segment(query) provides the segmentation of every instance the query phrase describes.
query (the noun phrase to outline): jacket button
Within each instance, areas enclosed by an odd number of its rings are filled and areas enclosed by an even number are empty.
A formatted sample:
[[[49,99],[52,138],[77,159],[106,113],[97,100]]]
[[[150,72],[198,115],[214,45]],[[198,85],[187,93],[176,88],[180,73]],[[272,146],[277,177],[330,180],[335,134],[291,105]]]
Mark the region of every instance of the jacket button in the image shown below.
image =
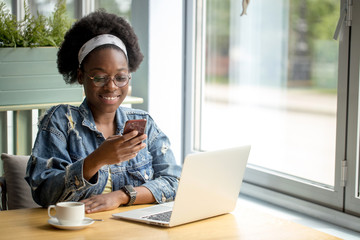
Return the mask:
[[[77,187],[80,183],[78,179],[75,180],[75,184]]]

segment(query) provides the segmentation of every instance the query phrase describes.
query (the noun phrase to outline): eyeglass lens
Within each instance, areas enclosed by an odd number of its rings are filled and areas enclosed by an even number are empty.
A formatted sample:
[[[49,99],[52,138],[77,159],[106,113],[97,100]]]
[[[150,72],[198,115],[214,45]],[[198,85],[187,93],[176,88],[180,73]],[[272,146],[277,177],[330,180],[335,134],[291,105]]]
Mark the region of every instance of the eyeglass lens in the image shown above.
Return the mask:
[[[93,81],[95,86],[101,87],[108,83],[108,82],[110,79],[114,82],[117,87],[122,87],[126,85],[128,83],[129,79],[129,75],[115,75],[112,79],[109,75],[105,75],[103,76],[98,76],[90,77]]]

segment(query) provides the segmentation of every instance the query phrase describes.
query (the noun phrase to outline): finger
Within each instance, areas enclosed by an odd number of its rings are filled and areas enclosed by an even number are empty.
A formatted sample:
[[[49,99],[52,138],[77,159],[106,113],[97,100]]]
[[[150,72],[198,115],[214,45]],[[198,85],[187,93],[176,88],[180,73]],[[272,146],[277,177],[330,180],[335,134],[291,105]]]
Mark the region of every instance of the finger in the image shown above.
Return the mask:
[[[109,140],[121,138],[124,136],[121,135],[112,135],[107,138]]]
[[[123,141],[124,142],[137,136],[138,132],[137,131],[133,131],[126,134],[122,135],[112,135],[107,138],[107,140]]]
[[[136,130],[134,130],[130,132],[123,135],[121,136],[125,137],[123,138],[128,140],[133,138],[137,136],[138,135],[138,131]]]
[[[145,145],[142,144],[144,140],[145,140],[147,136],[145,134],[140,136],[129,140],[125,142],[121,142],[117,141],[116,144],[116,149],[118,153],[122,155],[131,153],[139,151],[145,147],[146,147],[146,143]]]
[[[129,142],[134,139],[135,139],[136,135],[136,132],[134,131],[127,134],[122,136],[123,135],[113,135],[109,137],[106,140],[106,142],[110,143],[114,143],[114,144],[118,145],[118,148],[121,145],[126,148],[127,147],[132,147],[130,146],[135,144],[133,142]]]
[[[79,201],[83,203],[86,205],[88,201],[87,199]]]
[[[137,137],[138,139],[139,137],[139,140],[143,141],[147,139],[147,135],[145,134],[143,134]]]
[[[133,151],[138,152],[146,147],[146,144],[142,142],[140,142],[140,143],[136,145],[133,149]]]
[[[138,154],[138,152],[139,152],[146,147],[146,144],[142,142],[135,142],[134,145],[133,145],[127,149],[126,153],[124,153],[125,155],[128,154],[134,154],[132,153]]]
[[[86,202],[84,202],[85,204],[85,209],[91,208],[89,207],[95,202],[93,200],[89,199],[88,198]]]
[[[137,135],[136,131],[133,131],[124,135],[115,135],[111,136],[106,139],[108,141],[112,141],[118,144],[122,144],[129,141],[130,140],[134,139]]]
[[[84,203],[85,205],[90,203],[91,201],[92,203],[92,199],[91,198],[87,198],[87,199],[80,200],[80,202]]]
[[[146,147],[146,144],[144,143],[140,143],[130,148],[128,148],[126,152],[126,154],[124,151],[119,162],[127,161],[131,159],[136,157],[140,151]]]
[[[93,207],[91,208],[88,213],[93,213],[102,211],[107,210],[105,205],[101,204],[97,205],[99,206]]]
[[[102,201],[99,201],[95,202],[91,205],[87,211],[88,213],[92,213],[106,210],[108,209],[106,201],[105,202],[103,198]]]
[[[138,145],[144,141],[145,139],[146,141],[147,135],[145,134],[143,134],[130,140],[129,141],[130,144],[133,145]]]
[[[98,208],[99,204],[100,206],[101,204],[99,201],[95,201],[90,203],[86,205],[85,206],[85,211],[88,213],[94,212],[94,209]]]

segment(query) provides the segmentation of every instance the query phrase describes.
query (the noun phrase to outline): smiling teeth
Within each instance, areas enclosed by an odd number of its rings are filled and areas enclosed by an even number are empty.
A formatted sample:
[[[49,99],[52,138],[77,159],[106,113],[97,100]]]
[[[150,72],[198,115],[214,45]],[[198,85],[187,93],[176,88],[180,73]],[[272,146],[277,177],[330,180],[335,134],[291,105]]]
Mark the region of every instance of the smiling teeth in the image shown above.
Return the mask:
[[[104,99],[109,100],[114,100],[118,98],[116,97],[103,97]]]

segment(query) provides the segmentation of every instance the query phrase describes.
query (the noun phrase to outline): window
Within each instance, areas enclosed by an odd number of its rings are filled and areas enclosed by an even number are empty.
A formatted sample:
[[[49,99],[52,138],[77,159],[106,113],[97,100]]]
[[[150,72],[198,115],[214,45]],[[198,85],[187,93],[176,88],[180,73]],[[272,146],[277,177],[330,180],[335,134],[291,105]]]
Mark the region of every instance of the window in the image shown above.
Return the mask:
[[[320,7],[315,4],[308,4],[304,1],[270,1],[258,1],[252,4],[251,13],[247,16],[240,17],[240,1],[225,1],[207,0],[206,5],[205,64],[205,78],[201,111],[199,143],[199,150],[204,150],[250,142],[252,146],[251,164],[291,176],[305,179],[329,186],[334,186],[337,85],[337,55],[338,51],[337,42],[332,39],[333,34],[339,14],[339,4],[337,0],[328,1]],[[228,141],[218,141],[224,138]],[[322,15],[318,14],[320,8]]]
[[[12,14],[13,9],[11,0],[3,0],[0,2],[4,2],[7,9],[9,9],[9,10]]]
[[[50,16],[53,11],[54,11],[56,3],[59,2],[56,0],[32,0],[28,2],[32,13],[35,16],[39,13],[45,16]],[[78,4],[75,4],[74,0],[67,0],[66,2],[66,6],[69,17],[74,18],[76,18],[78,10],[77,9],[79,8]]]
[[[333,37],[342,8],[347,7],[346,1],[328,0],[322,1],[316,0],[292,1],[288,0],[266,1],[251,1],[246,15],[240,16],[242,9],[241,1],[233,0],[220,1],[214,0],[196,0],[192,6],[196,13],[194,23],[194,69],[188,66],[187,71],[192,72],[196,82],[187,88],[193,100],[187,107],[190,111],[187,130],[187,151],[205,151],[218,148],[223,148],[250,143],[252,148],[244,181],[263,188],[341,211],[360,214],[359,201],[359,164],[358,157],[359,129],[358,124],[359,60],[357,30],[358,26],[352,26],[352,30],[343,23],[339,41],[334,41]],[[353,18],[359,10],[358,2],[352,6]],[[350,201],[354,210],[349,210]],[[347,55],[351,46],[351,54]]]
[[[110,0],[112,1],[106,0],[108,1],[95,0],[95,9],[97,9],[102,8],[107,10],[108,12],[116,14],[120,16],[122,16],[129,20],[131,16],[130,17],[131,11],[131,4],[132,0]]]

